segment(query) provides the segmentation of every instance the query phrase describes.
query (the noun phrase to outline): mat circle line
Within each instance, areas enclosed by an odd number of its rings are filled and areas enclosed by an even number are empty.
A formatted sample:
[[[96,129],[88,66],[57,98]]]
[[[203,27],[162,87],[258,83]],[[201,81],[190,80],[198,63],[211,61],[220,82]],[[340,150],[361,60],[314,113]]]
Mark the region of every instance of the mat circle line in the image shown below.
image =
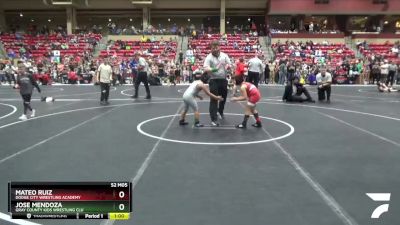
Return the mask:
[[[358,89],[357,91],[361,93],[380,93],[376,90],[370,89]]]
[[[41,90],[45,92],[46,93],[55,93],[64,91],[64,88],[50,88],[48,89],[43,89]],[[0,89],[0,93],[2,94],[17,93],[19,94],[19,89]],[[14,91],[16,92],[11,92]]]
[[[17,108],[13,105],[2,103],[0,103],[0,105],[4,105],[9,107],[13,109],[12,112],[9,113],[5,115],[0,117],[0,120],[4,118],[8,117],[14,114],[17,110]]]
[[[72,94],[56,95],[52,97],[58,97],[56,98],[63,97],[78,96],[85,95],[100,94],[100,91],[95,91],[91,92],[87,92]],[[110,92],[115,91],[118,89],[115,87],[111,87],[110,90]]]
[[[137,125],[137,128],[138,132],[145,136],[164,141],[184,144],[201,145],[214,145],[218,146],[225,145],[223,146],[234,145],[244,145],[253,144],[264,143],[278,140],[291,136],[294,132],[295,131],[294,127],[290,124],[284,121],[279,120],[274,118],[261,116],[259,117],[267,120],[271,120],[285,125],[289,127],[290,131],[287,133],[283,135],[276,137],[268,139],[256,141],[240,142],[205,142],[185,141],[172,139],[160,137],[160,136],[153,135],[142,130],[142,126],[147,123],[155,120],[167,118],[176,116],[180,116],[177,114],[173,114],[171,115],[161,116],[149,119],[142,122]],[[243,114],[231,113],[225,113],[225,115],[228,115],[243,116]],[[208,116],[208,113],[199,113],[202,114],[207,114]],[[194,115],[192,114],[186,114],[189,115]]]
[[[133,95],[130,95],[124,92],[132,90],[134,90],[134,88],[127,88],[129,89],[125,89],[120,92],[120,94],[126,96],[130,97]],[[166,98],[162,97],[156,97],[152,96],[153,99],[164,99],[173,100],[171,99],[176,100],[180,100],[183,98],[174,98],[164,97]],[[144,96],[138,96],[141,97],[146,97]]]

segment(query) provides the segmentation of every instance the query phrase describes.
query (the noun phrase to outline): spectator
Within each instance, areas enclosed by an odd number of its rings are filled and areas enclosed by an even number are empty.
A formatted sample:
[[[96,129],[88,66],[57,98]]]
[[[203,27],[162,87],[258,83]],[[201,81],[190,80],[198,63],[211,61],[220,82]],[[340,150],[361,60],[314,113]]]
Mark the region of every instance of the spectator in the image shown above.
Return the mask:
[[[285,81],[285,79],[287,75],[287,69],[285,64],[287,64],[283,61],[281,61],[279,65],[279,79],[278,84],[279,84],[283,85]]]
[[[12,86],[12,82],[13,82],[15,86],[16,82],[15,75],[17,71],[17,68],[11,64],[11,61],[8,61],[5,68],[6,76],[7,80],[10,86],[11,84]]]
[[[249,44],[246,44],[245,48],[244,46],[244,52],[245,52],[247,53],[251,51],[251,46]]]
[[[237,41],[235,41],[234,40],[233,47],[235,50],[239,50],[239,46]]]
[[[191,58],[192,58],[194,54],[192,48],[193,47],[189,47],[186,51],[186,55],[185,53],[186,57]]]
[[[179,64],[182,65],[183,59],[183,54],[181,50],[180,49],[179,56]]]
[[[5,65],[3,60],[1,58],[0,61],[0,85],[3,84],[1,83],[6,81],[6,70],[5,72],[6,65]]]
[[[251,59],[249,60],[248,65],[248,82],[249,82],[253,83],[258,89],[258,85],[260,78],[260,76],[264,70],[263,66],[263,62],[259,59],[257,55],[256,55]]]
[[[78,80],[78,77],[76,72],[72,69],[72,71],[71,69],[68,73],[68,83],[71,84],[77,84]]]
[[[271,61],[267,62],[269,61],[265,61],[264,72],[264,83],[267,84],[269,83],[270,79],[270,71],[271,73],[270,67]]]
[[[144,35],[143,34],[140,41],[143,43],[147,42],[148,38]]]
[[[314,25],[312,21],[309,25],[309,32],[312,33],[313,33],[314,29]]]
[[[389,64],[388,71],[389,69],[388,76],[388,77],[386,81],[386,86],[392,87],[393,87],[394,81],[395,76],[398,69],[397,65],[394,62],[390,61]],[[389,85],[390,82],[390,86]]]
[[[105,105],[109,104],[108,99],[109,95],[110,85],[112,78],[112,68],[109,63],[109,59],[105,57],[104,61],[99,67],[97,71],[97,81],[101,82],[100,83],[101,91],[100,105]]]
[[[379,82],[383,82],[382,83],[386,82],[387,78],[388,80],[389,69],[389,65],[387,60],[383,60],[385,61],[381,63],[381,76]]]
[[[244,76],[245,70],[244,58],[241,57],[236,64],[235,75],[236,76]]]
[[[325,66],[321,66],[320,69],[320,73],[318,73],[316,77],[318,88],[318,100],[321,101],[325,100],[325,94],[326,92],[326,97],[327,103],[330,103],[331,87],[332,80],[332,76],[327,70]]]

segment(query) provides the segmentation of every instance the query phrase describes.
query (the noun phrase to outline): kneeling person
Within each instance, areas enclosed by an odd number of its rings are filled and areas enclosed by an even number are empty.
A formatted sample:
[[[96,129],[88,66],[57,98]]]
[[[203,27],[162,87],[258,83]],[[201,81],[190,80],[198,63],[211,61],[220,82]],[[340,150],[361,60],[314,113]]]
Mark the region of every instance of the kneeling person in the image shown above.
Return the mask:
[[[230,100],[235,101],[240,101],[247,100],[247,103],[245,107],[245,113],[243,122],[240,124],[236,125],[237,128],[246,128],[247,124],[247,120],[249,119],[251,113],[252,114],[253,114],[256,121],[256,123],[251,126],[258,127],[262,127],[261,121],[259,117],[258,113],[256,109],[256,104],[261,98],[260,92],[254,84],[246,82],[244,82],[243,76],[235,76],[235,82],[238,87],[240,87],[241,96],[238,97],[234,97]]]
[[[203,90],[208,96],[218,101],[222,101],[224,99],[220,96],[217,96],[211,93],[205,84],[207,84],[209,79],[209,78],[208,74],[204,73],[203,75],[196,75],[195,79],[197,79],[192,83],[190,85],[184,93],[183,96],[184,105],[184,109],[181,114],[181,119],[179,122],[180,125],[186,125],[189,123],[185,121],[186,113],[188,112],[189,108],[189,107],[193,109],[195,118],[195,122],[194,126],[197,127],[202,127],[205,125],[201,124],[200,125],[199,119],[200,115],[198,106],[195,97],[199,98],[201,100],[204,98],[198,94]]]
[[[330,102],[331,88],[332,79],[332,75],[328,72],[327,71],[325,66],[321,66],[320,69],[320,73],[317,74],[316,77],[318,88],[318,100],[321,101],[325,100],[325,91],[326,93],[326,99],[328,103]]]

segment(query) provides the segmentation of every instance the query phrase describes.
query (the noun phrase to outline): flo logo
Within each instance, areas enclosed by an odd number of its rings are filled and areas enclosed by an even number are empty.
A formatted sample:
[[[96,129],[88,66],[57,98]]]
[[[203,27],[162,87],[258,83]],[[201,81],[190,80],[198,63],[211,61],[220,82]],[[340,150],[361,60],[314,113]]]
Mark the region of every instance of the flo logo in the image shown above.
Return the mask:
[[[366,193],[366,195],[374,201],[379,202],[388,202],[390,201],[391,193]],[[372,212],[371,218],[375,219],[380,218],[380,216],[384,213],[389,211],[389,204],[383,204],[379,206]]]

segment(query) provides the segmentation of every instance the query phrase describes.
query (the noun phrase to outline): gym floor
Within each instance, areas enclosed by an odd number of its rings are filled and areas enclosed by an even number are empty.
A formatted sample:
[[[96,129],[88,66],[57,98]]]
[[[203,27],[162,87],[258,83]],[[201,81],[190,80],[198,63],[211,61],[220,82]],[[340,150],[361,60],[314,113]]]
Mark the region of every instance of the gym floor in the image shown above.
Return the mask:
[[[159,225],[318,225],[363,225],[370,224],[391,225],[400,224],[400,93],[378,93],[375,86],[333,86],[331,104],[323,103],[288,104],[282,102],[283,86],[260,86],[263,98],[257,106],[263,122],[263,129],[248,126],[246,130],[236,129],[232,126],[242,121],[243,108],[241,104],[227,101],[224,119],[221,127],[192,128],[193,115],[188,116],[189,126],[180,127],[178,114],[182,108],[181,94],[187,86],[173,86],[151,87],[152,101],[145,100],[144,86],[140,87],[140,99],[131,100],[132,86],[121,86],[111,89],[109,106],[99,106],[99,86],[55,86],[43,87],[42,96],[55,96],[56,102],[39,102],[40,94],[34,92],[32,105],[37,111],[35,118],[23,122],[17,120],[22,112],[22,101],[17,91],[7,86],[0,86],[0,200],[0,215],[7,214],[7,181],[133,181],[133,212],[129,221],[116,221],[115,224]],[[35,224],[51,225],[82,224],[110,225],[115,222],[95,220],[33,220]],[[365,193],[391,193],[390,202],[374,202]],[[209,124],[208,103],[207,99],[199,102],[202,123]],[[389,204],[389,210],[378,219],[371,219],[372,212],[381,204]],[[0,218],[0,225],[10,225],[18,222],[9,222]],[[317,98],[316,87],[309,87],[313,97]]]

